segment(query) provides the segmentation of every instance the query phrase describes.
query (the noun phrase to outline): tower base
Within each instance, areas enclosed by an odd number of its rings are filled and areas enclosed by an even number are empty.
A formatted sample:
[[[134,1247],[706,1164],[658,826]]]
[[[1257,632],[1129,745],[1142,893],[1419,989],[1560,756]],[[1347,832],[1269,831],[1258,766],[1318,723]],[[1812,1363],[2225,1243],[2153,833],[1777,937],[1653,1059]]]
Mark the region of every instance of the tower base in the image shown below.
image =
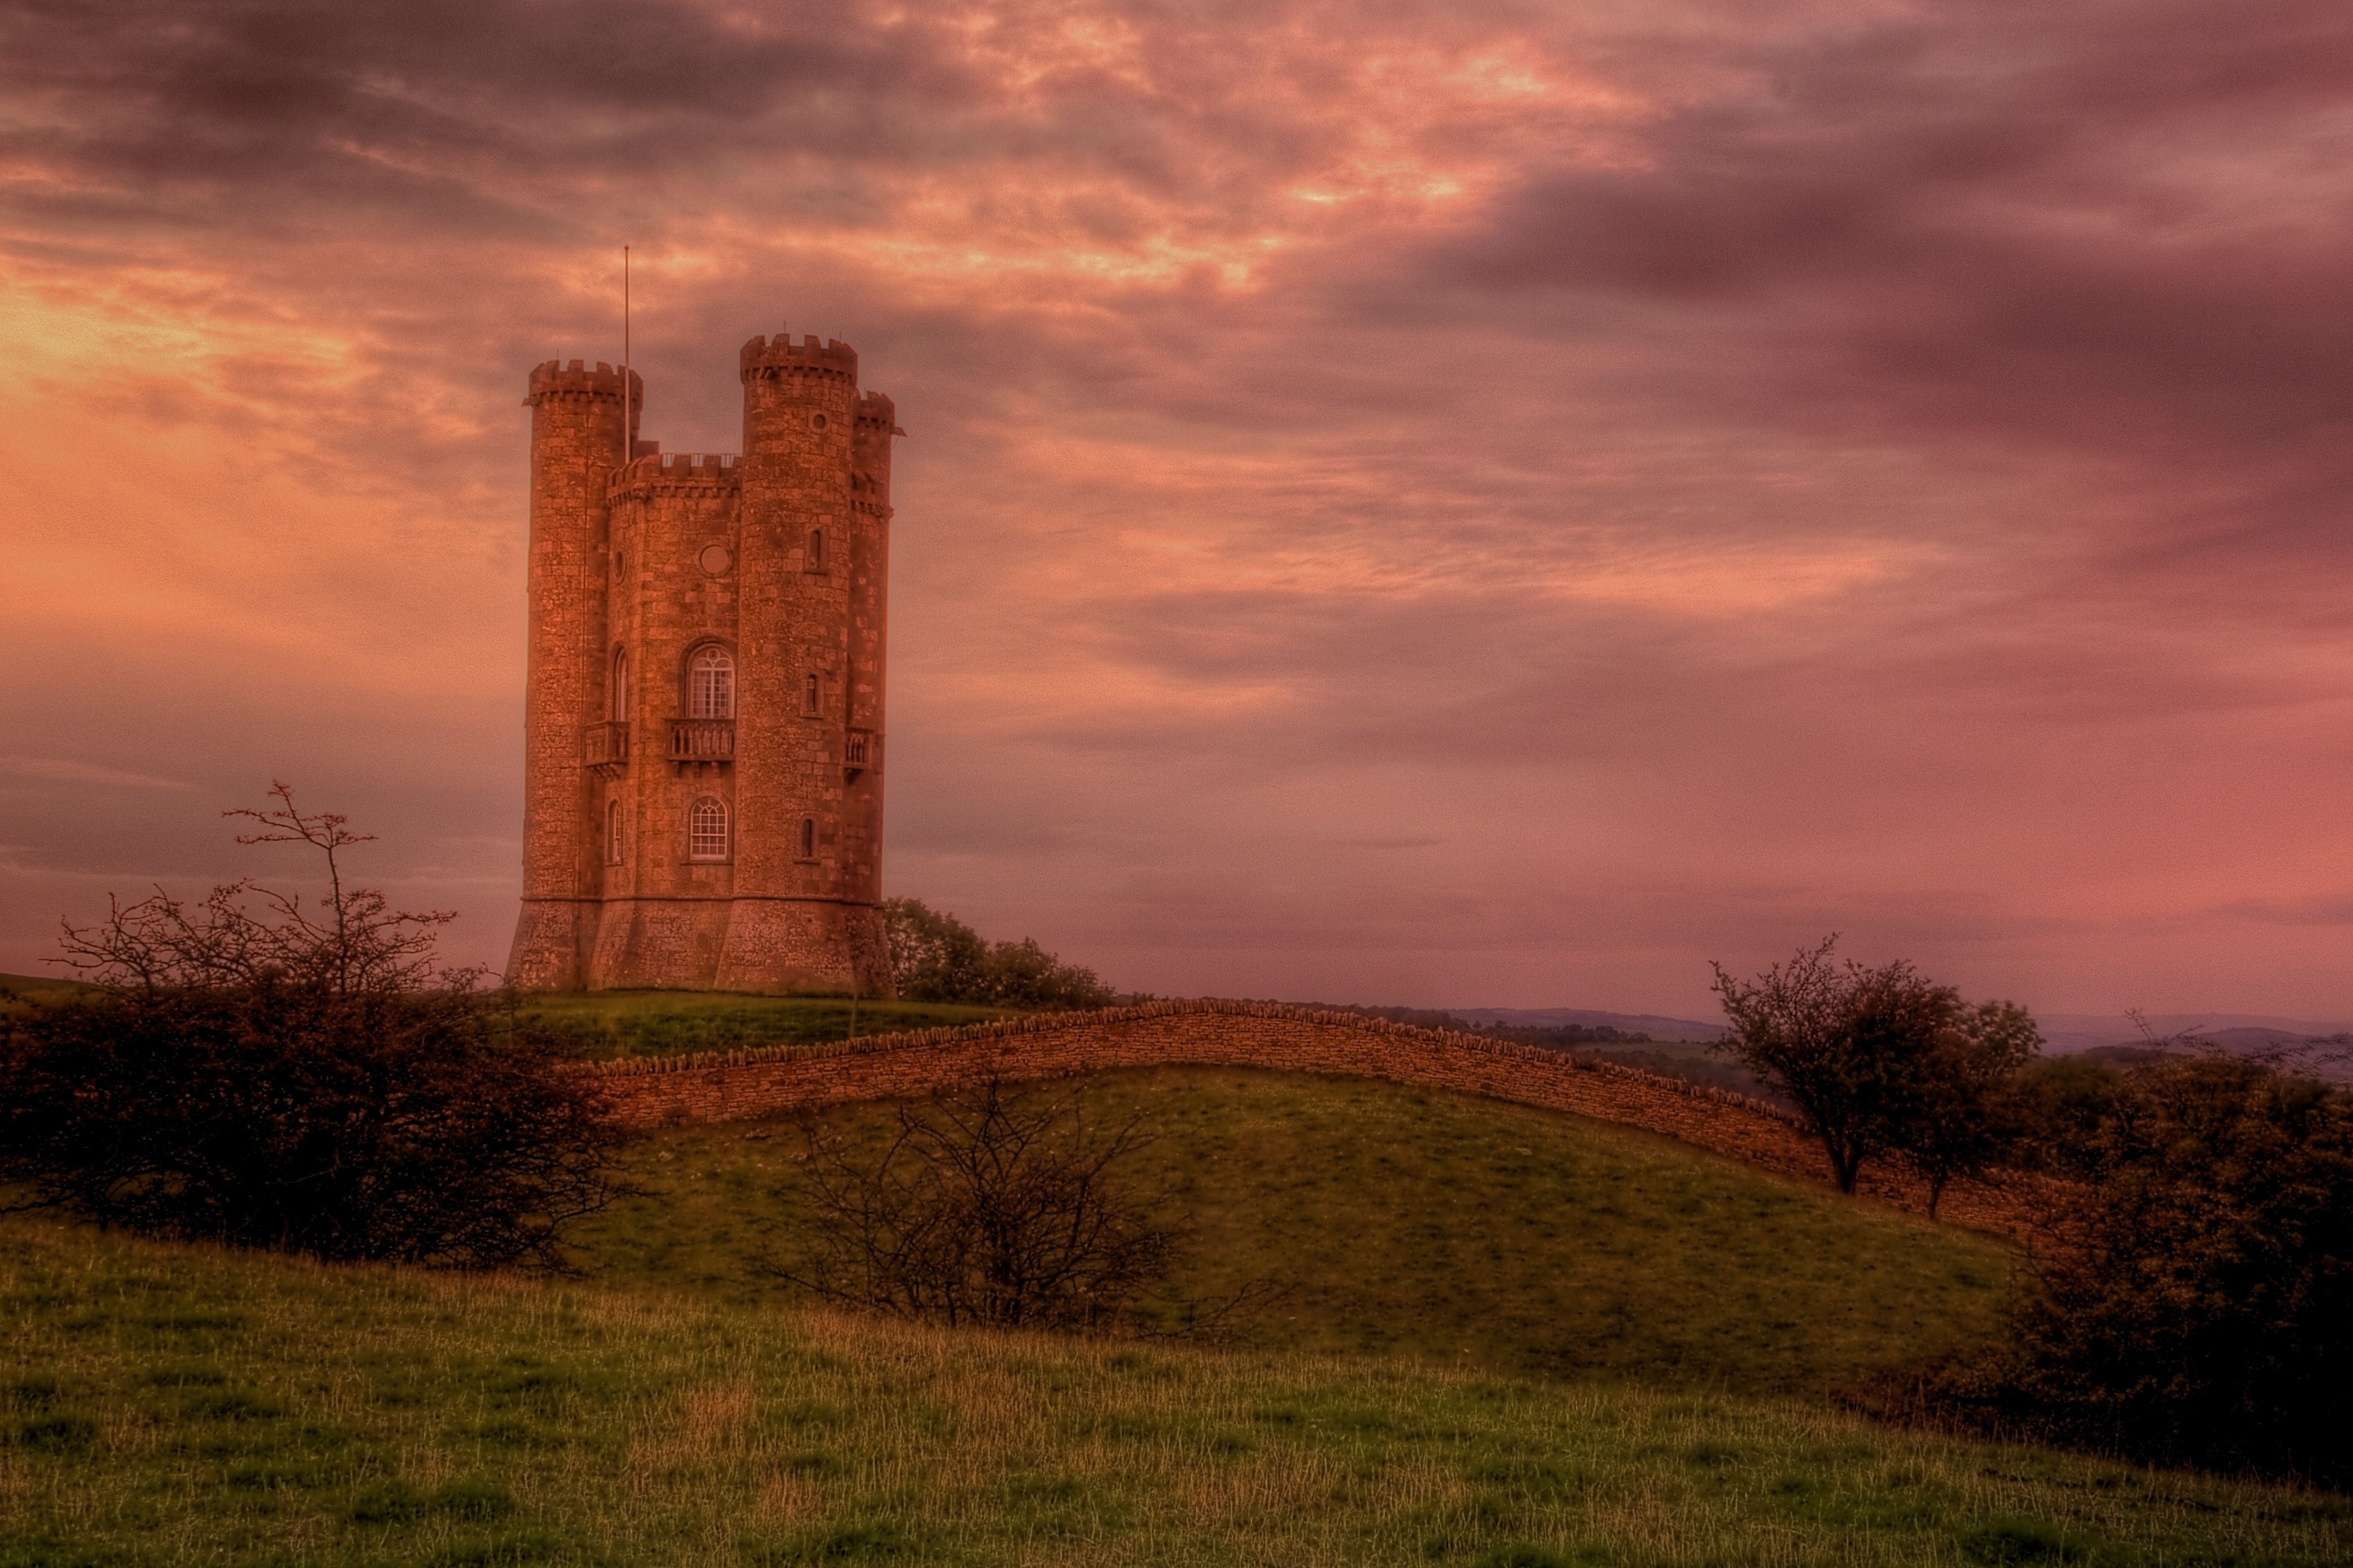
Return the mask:
[[[828,994],[888,998],[894,990],[881,910],[873,905],[819,899],[724,898],[623,898],[601,900],[524,900],[505,981],[517,990],[696,989],[786,994]]]

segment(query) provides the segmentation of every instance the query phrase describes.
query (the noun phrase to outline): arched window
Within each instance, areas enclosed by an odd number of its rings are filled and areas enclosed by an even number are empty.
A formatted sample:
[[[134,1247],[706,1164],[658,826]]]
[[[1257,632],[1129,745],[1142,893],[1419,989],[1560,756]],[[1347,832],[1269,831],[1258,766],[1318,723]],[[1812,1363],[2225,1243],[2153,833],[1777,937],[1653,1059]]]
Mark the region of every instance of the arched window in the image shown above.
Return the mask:
[[[608,802],[607,829],[607,862],[617,866],[625,861],[624,816],[621,803],[617,800]]]
[[[821,528],[812,528],[808,534],[806,560],[807,571],[811,573],[824,573],[828,571],[825,531]]]
[[[814,819],[804,818],[800,826],[800,858],[804,859],[814,859],[816,852],[816,826]]]
[[[688,675],[688,715],[693,719],[730,719],[733,717],[733,668],[732,657],[725,649],[715,645],[707,645],[696,650],[690,660]]]
[[[803,711],[806,715],[817,715],[822,712],[822,679],[819,673],[810,672],[805,677]]]
[[[714,796],[697,797],[690,808],[689,822],[689,858],[695,860],[725,860],[729,852],[729,830],[727,807]]]
[[[628,662],[626,648],[618,648],[614,654],[610,689],[608,695],[608,719],[617,721],[626,721],[628,715]]]

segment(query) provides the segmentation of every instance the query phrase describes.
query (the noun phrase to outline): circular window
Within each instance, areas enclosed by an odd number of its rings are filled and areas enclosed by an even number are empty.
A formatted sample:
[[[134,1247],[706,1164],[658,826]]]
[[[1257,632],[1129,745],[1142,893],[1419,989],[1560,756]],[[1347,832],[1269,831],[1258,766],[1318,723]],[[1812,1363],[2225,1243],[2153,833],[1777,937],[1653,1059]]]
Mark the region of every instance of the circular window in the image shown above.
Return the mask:
[[[828,418],[826,414],[819,412],[812,415],[810,423],[813,429],[821,431],[828,427]]]
[[[716,577],[723,574],[729,570],[732,561],[730,552],[724,545],[716,542],[705,545],[698,555],[699,564],[706,574]]]

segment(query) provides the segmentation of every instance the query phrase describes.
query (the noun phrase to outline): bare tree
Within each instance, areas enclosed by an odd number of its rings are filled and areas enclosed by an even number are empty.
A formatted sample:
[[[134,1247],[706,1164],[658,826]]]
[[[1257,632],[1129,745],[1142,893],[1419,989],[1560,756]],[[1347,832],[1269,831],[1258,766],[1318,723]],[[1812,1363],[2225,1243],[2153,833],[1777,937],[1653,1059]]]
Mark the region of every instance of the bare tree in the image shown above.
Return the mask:
[[[1093,1126],[1076,1090],[1015,1087],[995,1075],[899,1110],[894,1131],[879,1152],[860,1148],[813,1119],[805,1121],[805,1199],[813,1222],[804,1259],[770,1271],[828,1300],[905,1316],[994,1326],[1084,1329],[1104,1327],[1165,1279],[1176,1253],[1177,1232],[1152,1218],[1161,1194],[1137,1188],[1123,1168],[1153,1141],[1140,1115],[1109,1126]]]
[[[350,832],[346,816],[301,811],[290,785],[275,781],[269,793],[278,805],[262,812],[244,807],[222,815],[260,823],[262,831],[237,837],[239,845],[305,843],[322,851],[328,882],[328,896],[311,904],[244,879],[217,888],[194,907],[163,891],[127,906],[111,898],[107,919],[87,928],[64,921],[60,963],[90,984],[111,992],[246,986],[269,979],[337,994],[396,993],[432,987],[468,989],[482,976],[480,969],[440,969],[434,958],[439,928],[455,919],[454,911],[396,911],[377,889],[345,889],[337,851],[374,838]]]

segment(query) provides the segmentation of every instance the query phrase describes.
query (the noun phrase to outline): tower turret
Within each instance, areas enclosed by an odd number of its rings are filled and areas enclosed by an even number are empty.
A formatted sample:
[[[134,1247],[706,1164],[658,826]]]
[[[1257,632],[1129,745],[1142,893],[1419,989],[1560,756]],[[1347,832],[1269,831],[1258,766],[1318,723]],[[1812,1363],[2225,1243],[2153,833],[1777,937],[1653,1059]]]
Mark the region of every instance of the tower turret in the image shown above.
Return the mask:
[[[743,817],[778,824],[783,832],[745,836],[736,868],[736,904],[720,971],[722,985],[763,988],[800,985],[847,957],[850,969],[828,977],[871,994],[888,984],[878,925],[870,915],[878,889],[849,862],[858,837],[846,832],[853,451],[858,395],[856,353],[841,342],[779,334],[744,343],[739,357],[744,400],[741,578],[747,627],[737,741],[736,793]]]
[[[583,898],[595,869],[595,843],[586,821],[590,778],[583,762],[581,734],[602,697],[607,599],[607,486],[623,451],[624,374],[607,363],[549,361],[531,372],[525,402],[533,410],[530,464],[529,603],[526,668],[523,902],[509,970],[509,982],[531,990],[578,986],[595,911]],[[627,397],[633,440],[643,387],[632,374]]]

